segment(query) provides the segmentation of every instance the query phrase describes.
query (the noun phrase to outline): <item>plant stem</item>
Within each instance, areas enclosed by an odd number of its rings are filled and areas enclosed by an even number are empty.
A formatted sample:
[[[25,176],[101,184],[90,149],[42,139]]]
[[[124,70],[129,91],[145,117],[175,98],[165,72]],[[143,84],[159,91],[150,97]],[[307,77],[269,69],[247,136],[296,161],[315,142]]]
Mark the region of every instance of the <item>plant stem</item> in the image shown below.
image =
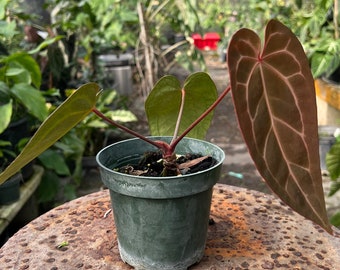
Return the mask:
[[[182,95],[180,107],[175,128],[174,134],[171,142],[170,145],[175,141],[178,135],[179,128],[182,117],[183,111],[185,100],[185,92],[183,88],[181,91]]]
[[[216,107],[229,92],[231,89],[231,88],[229,85],[221,94],[211,106],[198,118],[178,137],[175,140],[171,142],[170,147],[173,152],[179,142],[198,124],[201,121],[213,110],[216,108]]]
[[[107,117],[96,108],[93,108],[92,111],[94,113],[99,117],[108,123],[126,132],[151,144],[157,147],[158,148],[162,148],[159,143],[156,142],[151,140],[144,136],[122,125],[114,121]]]
[[[108,123],[148,143],[154,146],[163,151],[163,157],[169,157],[173,154],[178,143],[196,126],[212,111],[216,108],[216,107],[229,92],[232,89],[229,85],[220,95],[210,107],[198,118],[179,136],[176,138],[178,130],[177,123],[176,124],[176,129],[175,134],[169,146],[167,143],[160,141],[153,141],[142,135],[118,123],[107,117],[96,108],[93,108],[92,111],[94,113],[99,117]],[[179,115],[179,120],[181,117],[183,108],[185,92],[182,89],[182,101],[180,110]]]

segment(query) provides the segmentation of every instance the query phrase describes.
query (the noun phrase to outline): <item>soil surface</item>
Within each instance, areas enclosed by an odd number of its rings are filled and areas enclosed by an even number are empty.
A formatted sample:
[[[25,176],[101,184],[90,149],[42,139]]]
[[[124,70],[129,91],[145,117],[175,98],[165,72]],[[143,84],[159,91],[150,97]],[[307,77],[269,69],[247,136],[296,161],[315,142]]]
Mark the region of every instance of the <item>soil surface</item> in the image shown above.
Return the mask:
[[[180,156],[170,157],[166,162],[162,159],[162,155],[161,151],[153,151],[151,152],[145,152],[143,156],[140,159],[138,163],[131,163],[114,169],[115,171],[126,174],[138,176],[158,177],[167,176],[176,176],[180,173],[182,175],[186,175],[202,171],[210,168],[214,166],[218,161],[210,156],[203,156],[200,154],[187,153]]]

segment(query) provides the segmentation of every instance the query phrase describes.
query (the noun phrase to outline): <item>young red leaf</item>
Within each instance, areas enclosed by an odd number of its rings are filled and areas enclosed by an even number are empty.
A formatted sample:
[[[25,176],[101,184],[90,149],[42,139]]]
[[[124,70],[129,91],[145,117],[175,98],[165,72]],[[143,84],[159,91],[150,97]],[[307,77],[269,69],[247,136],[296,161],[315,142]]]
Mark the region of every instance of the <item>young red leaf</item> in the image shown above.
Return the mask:
[[[306,56],[300,42],[290,30],[279,22],[273,20],[268,23],[266,28],[264,48],[261,52],[261,41],[255,33],[247,29],[242,29],[233,36],[228,49],[228,62],[233,98],[240,127],[251,155],[257,168],[271,189],[288,205],[297,212],[320,225],[328,232],[332,232],[327,216],[324,198],[318,150],[318,137],[316,105],[314,83]]]

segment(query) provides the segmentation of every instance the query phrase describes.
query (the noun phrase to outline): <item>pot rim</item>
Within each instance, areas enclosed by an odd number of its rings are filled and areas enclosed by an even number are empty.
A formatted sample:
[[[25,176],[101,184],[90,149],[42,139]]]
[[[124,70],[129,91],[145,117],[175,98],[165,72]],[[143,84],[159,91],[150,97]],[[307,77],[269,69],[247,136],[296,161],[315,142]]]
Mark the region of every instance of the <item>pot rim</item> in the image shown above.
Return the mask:
[[[225,158],[225,154],[223,150],[218,146],[217,145],[204,140],[197,139],[188,137],[184,137],[181,141],[180,143],[185,141],[186,140],[192,140],[205,143],[205,144],[210,145],[214,147],[219,151],[221,155],[219,159],[215,157],[214,157],[217,161],[217,163],[213,166],[207,169],[193,173],[187,174],[188,175],[172,176],[168,176],[164,177],[160,176],[155,177],[145,176],[129,175],[133,180],[133,178],[153,180],[157,181],[162,180],[172,179],[182,177],[180,178],[193,177],[191,176],[202,174],[202,172],[206,172],[212,170],[214,170],[216,167],[221,166]],[[107,150],[107,149],[119,144],[131,141],[138,140],[142,140],[139,138],[130,138],[132,139],[127,139],[117,142],[116,142],[105,147],[98,152],[96,156],[96,161],[99,166],[107,171],[112,172],[119,175],[124,175],[126,176],[128,174],[121,173],[107,167],[98,159],[100,159],[100,155]],[[147,138],[158,140],[161,138],[163,140],[169,141],[174,137],[170,136],[147,136]],[[137,153],[136,156],[140,156]],[[156,151],[156,149],[158,148],[154,147]]]

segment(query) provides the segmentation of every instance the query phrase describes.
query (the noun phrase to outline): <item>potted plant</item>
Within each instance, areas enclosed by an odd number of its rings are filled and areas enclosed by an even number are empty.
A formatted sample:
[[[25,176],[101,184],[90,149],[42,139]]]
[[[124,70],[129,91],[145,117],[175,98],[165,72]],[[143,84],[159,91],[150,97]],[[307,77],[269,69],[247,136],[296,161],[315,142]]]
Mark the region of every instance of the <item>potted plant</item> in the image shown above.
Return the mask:
[[[195,149],[196,139],[184,139],[185,135],[200,136],[209,123],[211,113],[217,105],[221,103],[226,94],[231,90],[239,124],[250,153],[259,171],[271,189],[286,203],[299,213],[318,224],[328,232],[333,233],[328,220],[325,206],[318,150],[318,134],[314,85],[307,58],[299,41],[289,29],[277,21],[272,20],[266,25],[265,40],[262,50],[260,38],[250,29],[242,29],[235,33],[228,46],[228,65],[231,84],[217,98],[215,87],[207,73],[199,72],[189,76],[182,88],[176,79],[168,75],[159,81],[151,92],[145,104],[150,126],[151,134],[163,137],[145,137],[105,117],[95,106],[100,89],[98,85],[90,83],[79,88],[43,123],[21,154],[0,176],[0,184],[6,180],[27,162],[49,147],[88,114],[93,112],[106,121],[137,137],[129,148],[120,146],[113,154],[108,152],[117,145],[110,146],[99,153],[97,158],[102,167],[102,179],[111,189],[112,201],[117,227],[122,226],[130,227],[130,222],[138,215],[117,217],[117,213],[124,212],[128,209],[116,205],[117,201],[122,202],[127,200],[126,195],[133,196],[151,182],[153,186],[163,186],[164,193],[173,193],[172,187],[165,186],[174,180],[176,189],[183,193],[182,184],[190,179],[204,173],[218,175],[218,167],[223,157],[215,147],[206,146],[202,141],[197,142],[204,147]],[[125,180],[126,175],[117,172],[112,183],[108,174],[114,173],[111,166],[124,165],[144,151],[148,151],[151,146],[155,149],[160,149],[164,168],[163,173],[170,176],[143,181],[143,176],[134,176],[132,180]],[[217,164],[198,173],[177,176],[180,167],[176,163],[176,151],[184,148],[203,153],[203,160],[208,153],[217,160]],[[174,261],[171,251],[168,258],[157,258],[151,261],[146,250],[131,251],[127,248],[121,251],[122,258],[126,260],[132,258],[129,263],[139,265],[141,259],[145,268],[186,269],[193,260]],[[142,211],[141,206],[146,211],[141,219],[136,221],[151,228],[159,221],[147,218],[151,210],[138,198],[131,208]],[[140,239],[139,230],[135,228],[133,232],[139,242],[138,247],[145,242],[148,248],[158,248],[155,242],[151,245],[145,241],[152,241],[153,233]],[[165,238],[160,241],[165,243],[174,236],[167,231],[171,226],[169,222],[161,228],[155,226],[156,230]],[[122,232],[117,234],[119,243],[129,241]],[[175,135],[170,139],[166,137],[171,125],[175,130]],[[185,209],[191,205],[186,203],[184,208],[176,208],[180,218]],[[206,184],[210,190],[215,180],[208,179]],[[142,150],[136,148],[147,144],[152,145]],[[181,238],[178,242],[178,247],[185,248]],[[155,188],[152,192],[160,196],[160,189]],[[122,247],[131,246],[135,243],[123,243]],[[158,204],[160,199],[151,199],[153,203]],[[171,262],[167,265],[162,265],[159,261]],[[208,220],[199,221],[205,226]],[[172,216],[171,224],[177,221]],[[199,260],[201,255],[197,255],[194,260]],[[196,181],[191,188],[196,189]],[[203,191],[200,187],[197,196]],[[186,148],[187,140],[191,146]],[[185,238],[189,243],[194,240]],[[128,154],[119,154],[126,150]],[[131,194],[125,188],[132,189]],[[199,224],[191,224],[195,228]],[[119,190],[123,195],[117,195]],[[175,232],[182,230],[178,227]],[[198,249],[197,254],[203,252]],[[131,153],[135,149],[136,154]]]

